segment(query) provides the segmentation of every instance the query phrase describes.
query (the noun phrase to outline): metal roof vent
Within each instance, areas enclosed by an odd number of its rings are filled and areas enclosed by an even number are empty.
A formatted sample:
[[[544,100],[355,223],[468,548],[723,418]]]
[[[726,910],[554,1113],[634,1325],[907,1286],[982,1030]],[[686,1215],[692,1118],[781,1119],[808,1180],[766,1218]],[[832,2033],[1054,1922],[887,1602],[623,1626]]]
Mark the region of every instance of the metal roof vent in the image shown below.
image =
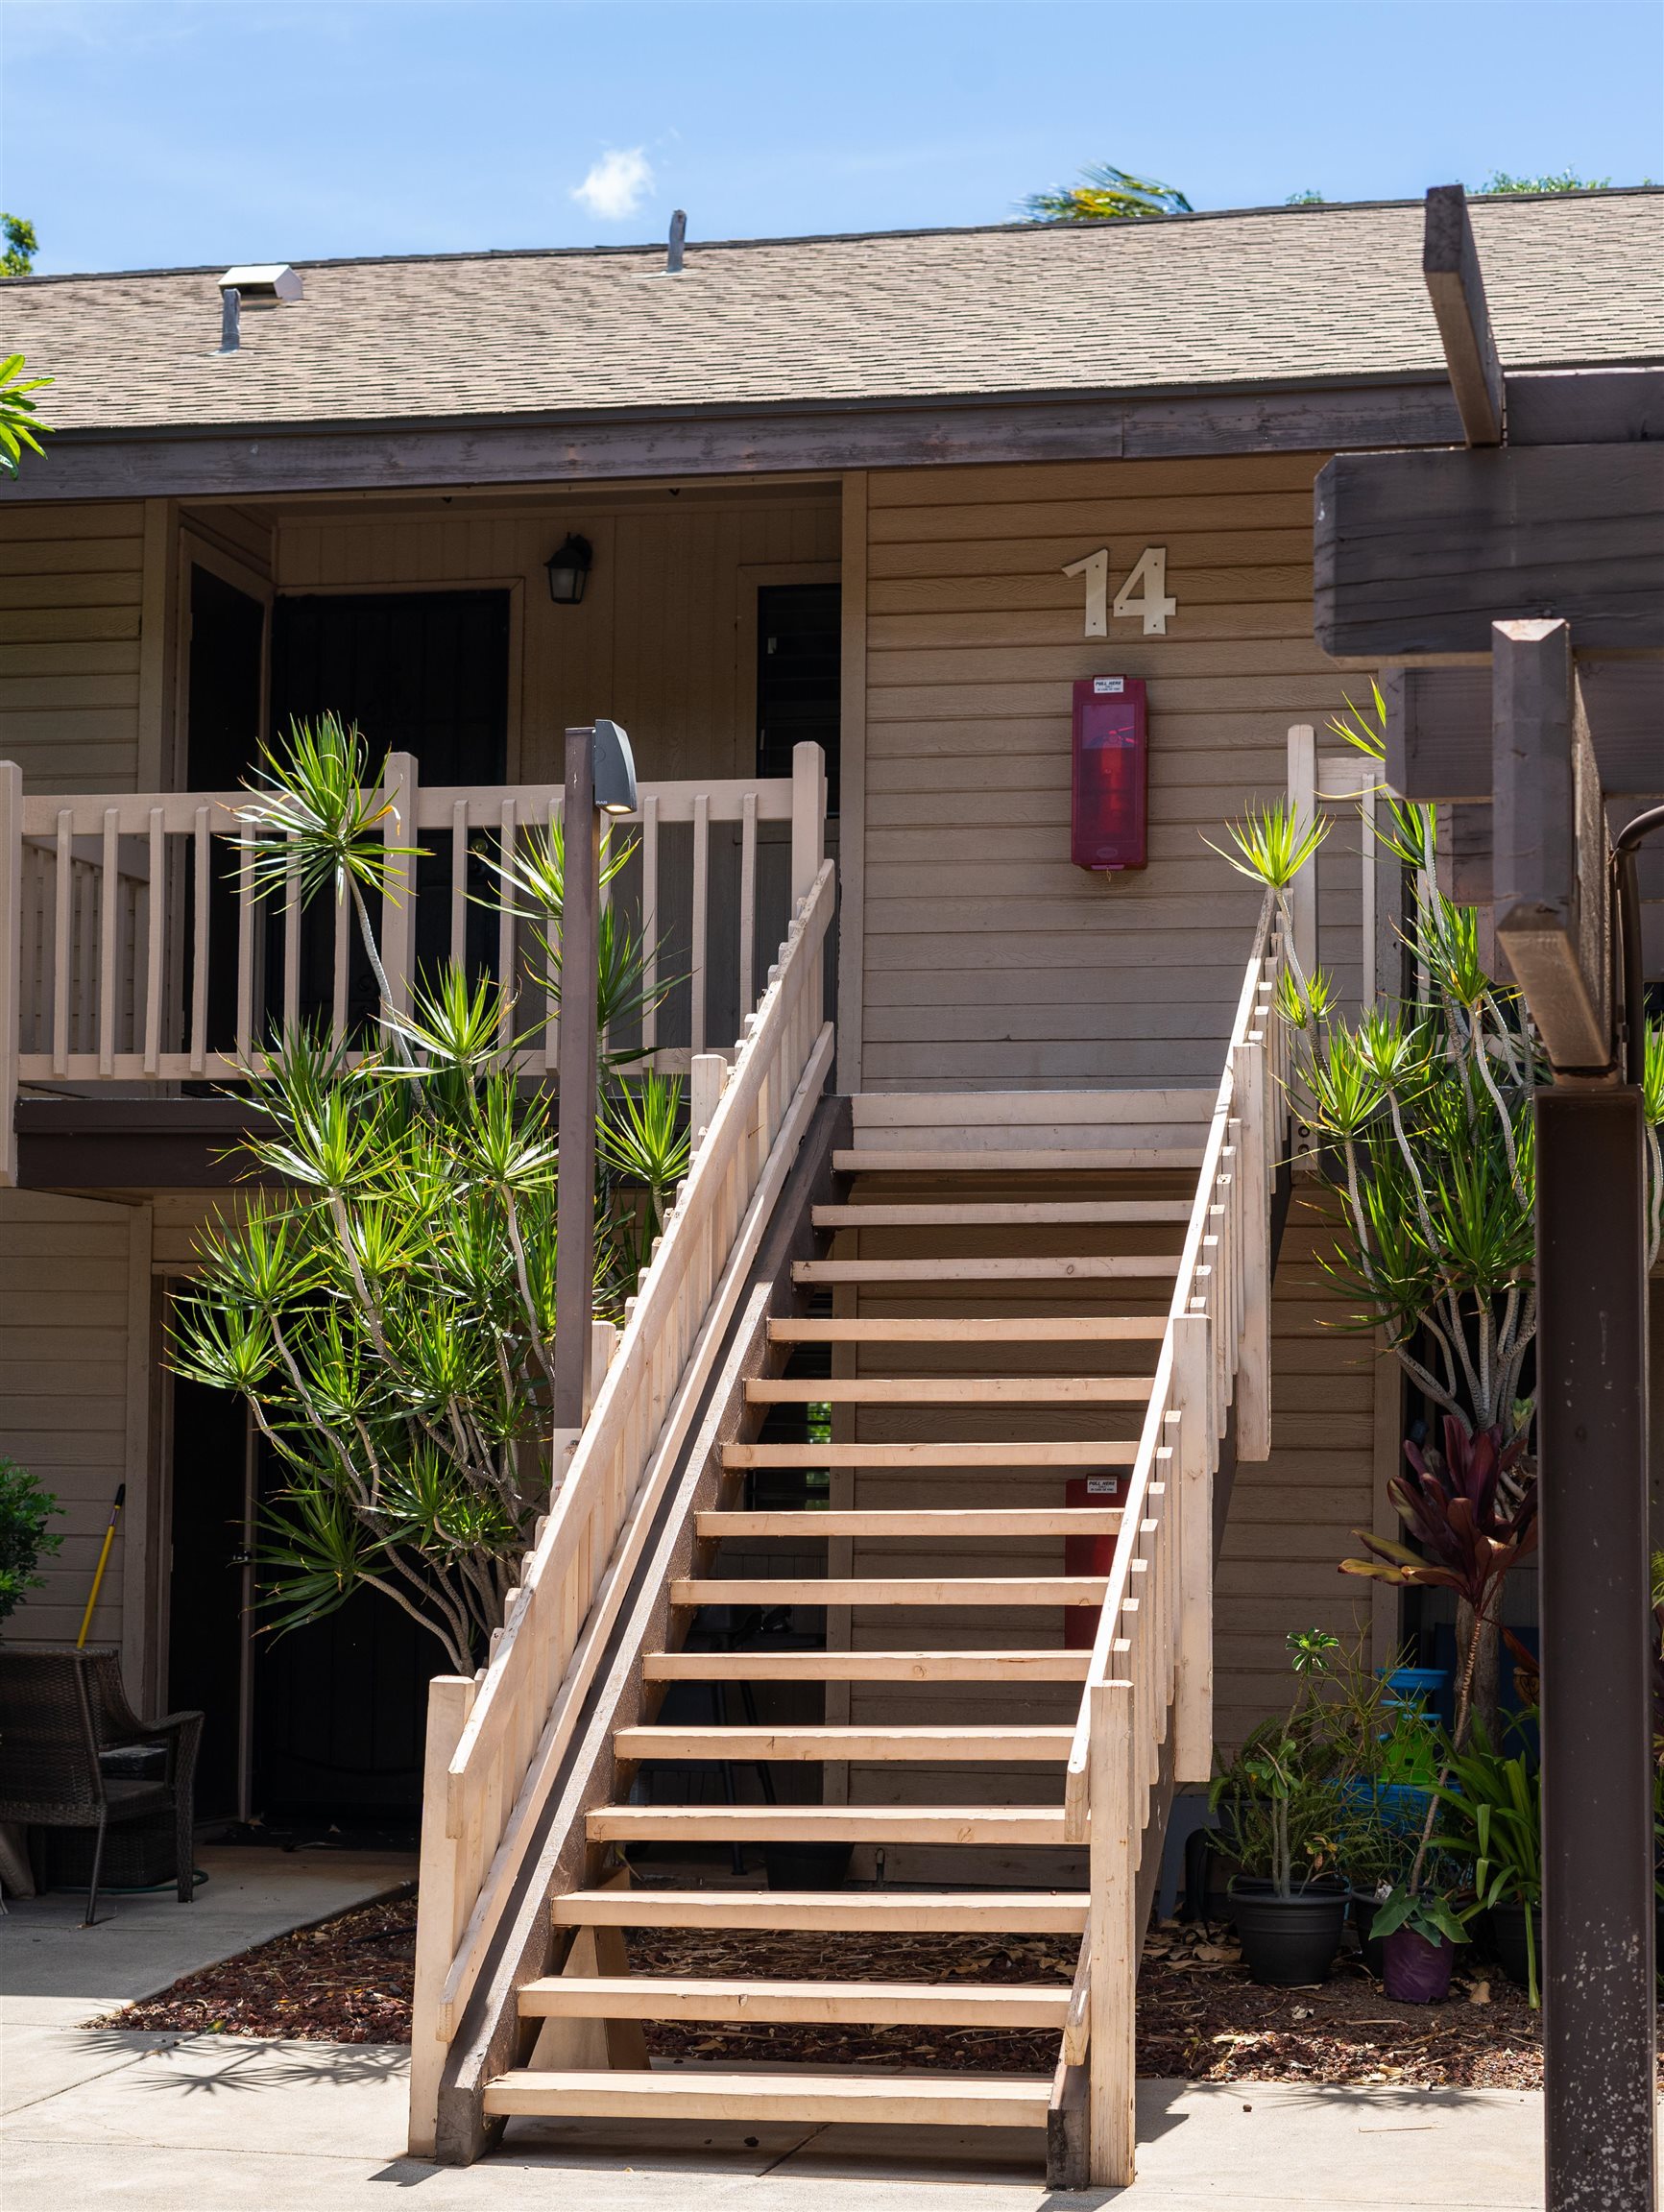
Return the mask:
[[[235,266],[228,269],[217,281],[222,294],[234,288],[245,305],[269,306],[297,301],[302,298],[302,279],[290,265],[269,264]]]
[[[665,268],[665,274],[679,274],[683,272],[687,223],[687,216],[685,210],[675,209],[672,216],[669,231]]]

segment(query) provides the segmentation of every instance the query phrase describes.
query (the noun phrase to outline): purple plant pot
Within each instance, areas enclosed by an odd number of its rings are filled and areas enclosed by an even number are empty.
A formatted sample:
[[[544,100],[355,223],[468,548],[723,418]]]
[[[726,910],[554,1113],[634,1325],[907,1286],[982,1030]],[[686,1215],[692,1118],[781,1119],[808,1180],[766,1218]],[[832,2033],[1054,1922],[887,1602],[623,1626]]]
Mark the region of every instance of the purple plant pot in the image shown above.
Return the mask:
[[[1408,1928],[1400,1928],[1383,1939],[1385,1994],[1390,1999],[1403,2003],[1425,2004],[1440,2002],[1448,1996],[1456,1948],[1447,1939],[1432,1942]]]

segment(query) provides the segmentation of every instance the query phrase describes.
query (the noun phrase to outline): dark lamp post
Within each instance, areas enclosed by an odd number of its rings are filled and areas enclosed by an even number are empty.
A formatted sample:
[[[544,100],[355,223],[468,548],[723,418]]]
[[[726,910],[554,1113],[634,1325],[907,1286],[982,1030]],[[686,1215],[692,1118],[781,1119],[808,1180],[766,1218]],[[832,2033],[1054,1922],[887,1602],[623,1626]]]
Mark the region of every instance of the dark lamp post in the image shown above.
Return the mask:
[[[591,543],[580,535],[570,534],[545,564],[551,600],[558,604],[577,605],[582,600],[593,557]]]

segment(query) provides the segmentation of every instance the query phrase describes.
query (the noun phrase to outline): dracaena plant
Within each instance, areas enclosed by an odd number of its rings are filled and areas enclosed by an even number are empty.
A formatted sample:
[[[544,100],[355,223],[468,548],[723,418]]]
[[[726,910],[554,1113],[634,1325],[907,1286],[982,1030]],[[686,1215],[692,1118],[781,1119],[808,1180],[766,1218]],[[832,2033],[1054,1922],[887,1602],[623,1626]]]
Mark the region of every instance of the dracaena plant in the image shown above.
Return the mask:
[[[551,1419],[558,1151],[551,1098],[503,1064],[501,1036],[530,1034],[502,984],[448,966],[415,988],[407,1014],[382,1013],[379,1032],[352,1054],[302,1026],[279,1037],[249,1087],[268,1124],[242,1146],[263,1193],[200,1238],[197,1276],[178,1307],[170,1356],[176,1373],[240,1394],[270,1449],[277,1479],[260,1543],[262,1597],[278,1626],[318,1619],[362,1586],[376,1588],[438,1638],[452,1668],[470,1672],[501,1613],[554,1481]],[[350,899],[387,1001],[374,907],[388,895],[384,825],[358,734],[331,718],[297,730],[239,810],[260,890],[281,894],[295,870],[308,898]],[[616,1316],[688,1161],[678,1084],[649,1072],[631,1077],[616,1055],[605,1058],[597,1184],[597,1312]],[[602,1016],[649,1002],[638,942],[620,928],[603,946]],[[558,939],[550,920],[540,925],[548,972],[534,977],[539,1008],[558,987]]]

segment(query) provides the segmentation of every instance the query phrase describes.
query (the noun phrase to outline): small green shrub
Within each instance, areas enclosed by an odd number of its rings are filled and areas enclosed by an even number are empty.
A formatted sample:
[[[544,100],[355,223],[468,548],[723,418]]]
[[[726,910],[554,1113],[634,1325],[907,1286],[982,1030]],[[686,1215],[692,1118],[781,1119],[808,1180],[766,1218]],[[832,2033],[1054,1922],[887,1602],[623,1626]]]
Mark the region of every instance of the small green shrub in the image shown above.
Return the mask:
[[[11,1616],[28,1590],[41,1586],[43,1578],[35,1571],[40,1558],[57,1552],[62,1540],[60,1533],[46,1531],[46,1523],[62,1512],[55,1498],[39,1486],[28,1471],[10,1458],[0,1457],[0,1622]]]

